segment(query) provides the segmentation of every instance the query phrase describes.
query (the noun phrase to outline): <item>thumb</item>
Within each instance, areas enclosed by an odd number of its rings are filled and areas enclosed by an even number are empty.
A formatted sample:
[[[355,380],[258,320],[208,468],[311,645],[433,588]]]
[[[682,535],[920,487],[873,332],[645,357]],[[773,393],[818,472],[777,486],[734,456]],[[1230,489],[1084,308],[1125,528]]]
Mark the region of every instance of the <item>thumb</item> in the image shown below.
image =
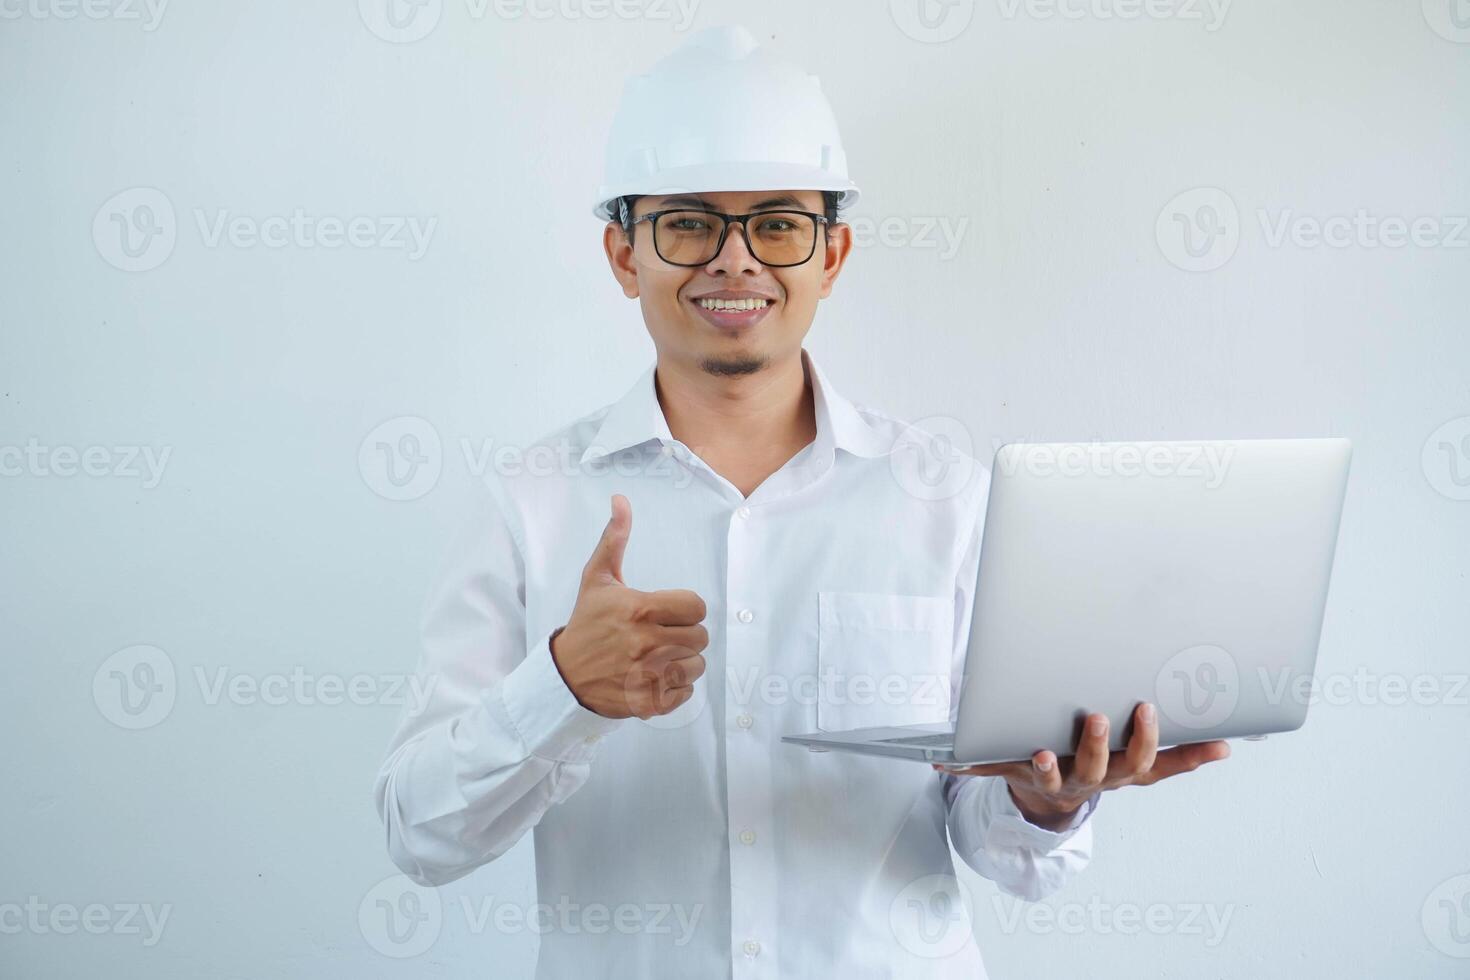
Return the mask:
[[[622,576],[622,563],[631,528],[631,504],[622,494],[613,494],[611,500],[611,516],[584,571],[584,578],[596,575],[609,577],[619,584],[624,584]]]

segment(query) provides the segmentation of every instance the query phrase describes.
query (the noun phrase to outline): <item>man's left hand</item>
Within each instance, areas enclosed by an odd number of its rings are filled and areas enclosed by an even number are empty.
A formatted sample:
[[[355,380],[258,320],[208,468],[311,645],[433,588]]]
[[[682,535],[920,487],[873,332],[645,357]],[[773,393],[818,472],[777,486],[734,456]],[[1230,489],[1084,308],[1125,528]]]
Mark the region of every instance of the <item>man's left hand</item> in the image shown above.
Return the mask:
[[[953,769],[935,763],[934,769],[959,775],[1004,776],[1016,806],[1028,822],[1053,831],[1068,827],[1083,804],[1097,792],[1133,785],[1145,786],[1230,756],[1229,744],[1222,740],[1194,743],[1159,751],[1157,715],[1153,704],[1141,703],[1135,708],[1133,732],[1124,751],[1110,752],[1108,746],[1109,719],[1103,714],[1089,714],[1075,755],[1059,758],[1048,749],[1035,753],[1029,761],[993,763]]]

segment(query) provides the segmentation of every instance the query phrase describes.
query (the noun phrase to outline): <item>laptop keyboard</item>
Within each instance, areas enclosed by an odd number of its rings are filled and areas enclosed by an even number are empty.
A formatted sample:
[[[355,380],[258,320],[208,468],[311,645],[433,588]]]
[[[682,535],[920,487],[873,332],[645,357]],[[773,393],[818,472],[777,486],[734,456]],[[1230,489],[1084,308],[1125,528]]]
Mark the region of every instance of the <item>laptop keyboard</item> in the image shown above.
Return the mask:
[[[903,737],[899,738],[880,740],[885,743],[906,745],[939,747],[952,745],[953,739],[953,733],[941,733],[932,735]]]

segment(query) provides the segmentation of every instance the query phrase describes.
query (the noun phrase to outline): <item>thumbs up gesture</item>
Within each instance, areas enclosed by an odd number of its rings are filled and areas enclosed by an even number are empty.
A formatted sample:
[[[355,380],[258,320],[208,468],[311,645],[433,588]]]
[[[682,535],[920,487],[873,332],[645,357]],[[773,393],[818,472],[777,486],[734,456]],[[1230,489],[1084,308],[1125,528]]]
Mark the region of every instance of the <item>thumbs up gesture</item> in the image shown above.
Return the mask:
[[[702,624],[707,609],[701,597],[691,590],[638,591],[624,584],[621,564],[631,530],[631,505],[625,496],[613,494],[611,516],[594,551],[583,570],[578,596],[567,626],[553,638],[550,651],[562,677],[583,707],[609,718],[637,717],[644,719],[674,711],[692,696],[694,681],[705,672],[706,664],[701,652],[708,646],[708,632]]]

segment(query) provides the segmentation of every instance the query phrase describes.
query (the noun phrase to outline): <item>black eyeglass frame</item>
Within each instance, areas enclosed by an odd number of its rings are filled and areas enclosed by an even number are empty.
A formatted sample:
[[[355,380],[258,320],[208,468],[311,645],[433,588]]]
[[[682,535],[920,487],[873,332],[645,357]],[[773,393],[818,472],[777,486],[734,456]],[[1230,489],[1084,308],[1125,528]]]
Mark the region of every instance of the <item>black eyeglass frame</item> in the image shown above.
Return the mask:
[[[748,219],[769,214],[798,214],[812,219],[815,225],[826,225],[830,223],[826,216],[818,213],[789,208],[773,208],[741,214],[733,214],[695,207],[676,207],[651,212],[628,221],[627,228],[630,232],[636,224],[647,221],[651,223],[664,215],[675,213],[696,213],[719,217],[724,222],[714,251],[709,259],[701,262],[674,262],[664,257],[658,245],[656,225],[651,226],[651,236],[656,253],[660,259],[668,264],[680,267],[697,268],[709,264],[722,252],[731,224],[736,223],[741,225],[747,248],[760,264],[770,268],[785,268],[799,266],[809,262],[814,255],[817,236],[814,231],[810,250],[807,256],[798,262],[782,263],[767,263],[757,256],[749,234]]]

